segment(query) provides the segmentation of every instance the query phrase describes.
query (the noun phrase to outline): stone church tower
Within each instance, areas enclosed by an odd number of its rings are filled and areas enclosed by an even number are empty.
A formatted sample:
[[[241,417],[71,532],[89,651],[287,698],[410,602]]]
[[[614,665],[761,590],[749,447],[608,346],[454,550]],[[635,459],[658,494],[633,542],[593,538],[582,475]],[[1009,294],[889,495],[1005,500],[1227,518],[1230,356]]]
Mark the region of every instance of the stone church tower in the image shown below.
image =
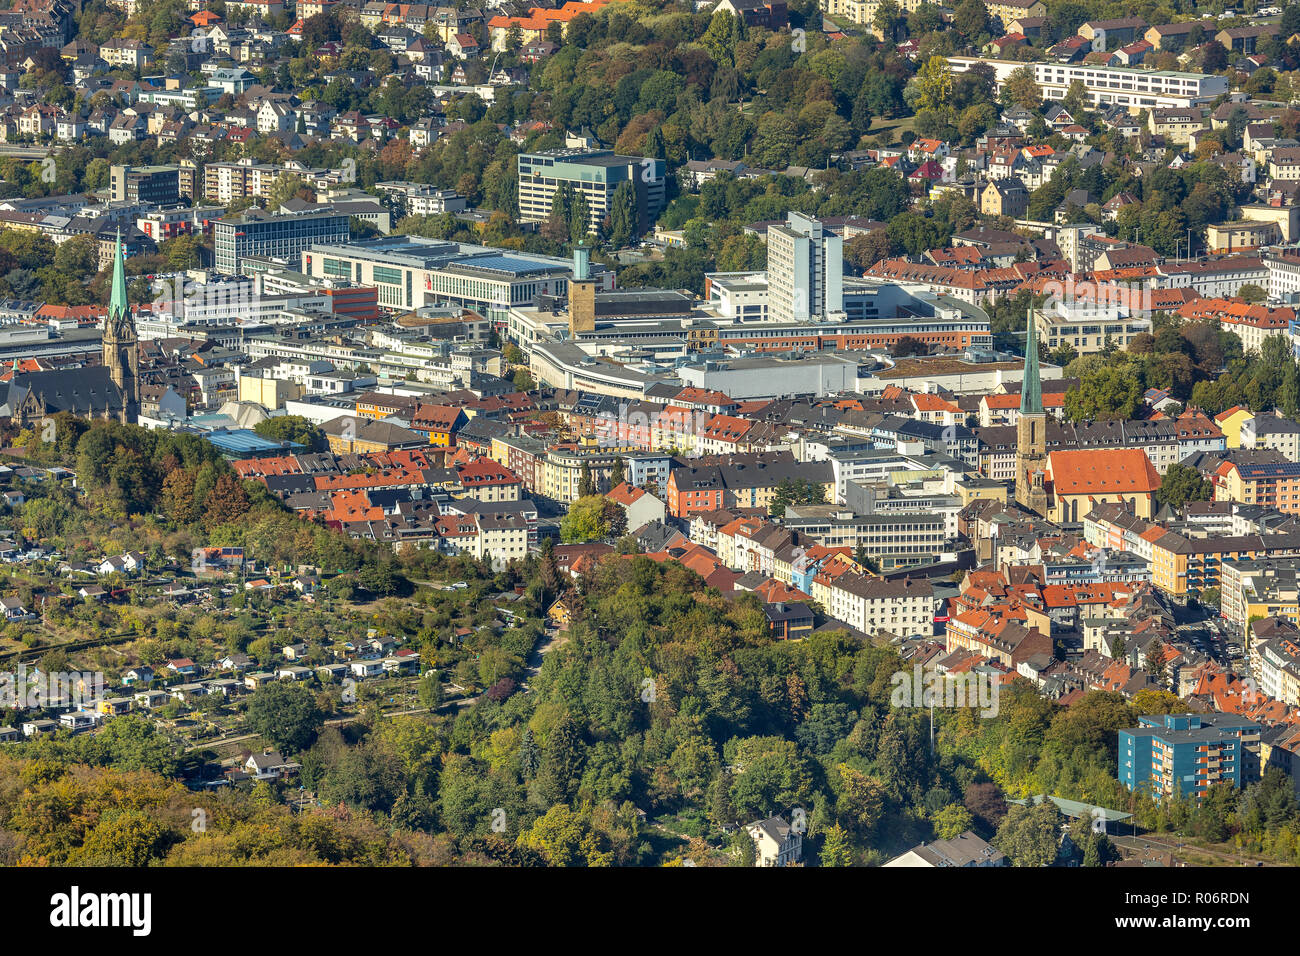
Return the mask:
[[[1049,508],[1045,480],[1047,462],[1046,447],[1046,415],[1043,409],[1036,328],[1032,309],[1029,309],[1024,368],[1017,433],[1015,500],[1022,508],[1045,517]]]
[[[123,394],[122,422],[135,424],[139,412],[140,400],[138,337],[128,299],[124,265],[124,253],[119,231],[117,237],[109,308],[102,339],[102,363],[109,371],[112,380]]]

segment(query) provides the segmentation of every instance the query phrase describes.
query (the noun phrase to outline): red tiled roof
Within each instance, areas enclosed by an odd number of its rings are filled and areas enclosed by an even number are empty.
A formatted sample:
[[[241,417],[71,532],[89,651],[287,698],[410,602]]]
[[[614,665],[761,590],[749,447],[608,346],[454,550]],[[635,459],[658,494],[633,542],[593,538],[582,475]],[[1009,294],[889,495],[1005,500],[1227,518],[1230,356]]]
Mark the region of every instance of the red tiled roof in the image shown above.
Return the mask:
[[[1155,492],[1162,480],[1143,449],[1091,449],[1054,451],[1049,453],[1049,468],[1055,493],[1061,495],[1136,493],[1145,494]]]

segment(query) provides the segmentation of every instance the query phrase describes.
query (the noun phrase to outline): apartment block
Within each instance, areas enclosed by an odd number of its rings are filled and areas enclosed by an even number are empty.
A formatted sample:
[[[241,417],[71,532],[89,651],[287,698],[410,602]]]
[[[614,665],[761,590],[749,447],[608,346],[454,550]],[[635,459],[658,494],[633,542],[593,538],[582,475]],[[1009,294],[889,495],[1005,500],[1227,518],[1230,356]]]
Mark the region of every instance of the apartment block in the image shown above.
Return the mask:
[[[833,576],[820,574],[813,579],[813,596],[825,609],[830,616],[872,636],[884,631],[901,636],[932,634],[934,625],[934,596],[930,580],[905,578],[893,580],[851,572]]]
[[[1300,625],[1300,559],[1275,557],[1267,559],[1239,559],[1222,561],[1220,573],[1220,610],[1224,618],[1245,632],[1251,620],[1258,618],[1282,619]]]
[[[1246,463],[1224,462],[1211,477],[1214,484],[1214,500],[1264,505],[1288,514],[1300,514],[1300,463],[1289,461],[1277,463]]]
[[[1252,720],[1230,714],[1189,714],[1141,716],[1137,728],[1119,731],[1118,778],[1128,788],[1142,790],[1157,798],[1175,796],[1204,797],[1213,784],[1226,783],[1238,789],[1258,776],[1260,724]]]
[[[1260,692],[1291,707],[1300,706],[1300,631],[1292,620],[1262,620],[1253,623],[1250,636],[1250,655],[1251,673],[1258,682]]]

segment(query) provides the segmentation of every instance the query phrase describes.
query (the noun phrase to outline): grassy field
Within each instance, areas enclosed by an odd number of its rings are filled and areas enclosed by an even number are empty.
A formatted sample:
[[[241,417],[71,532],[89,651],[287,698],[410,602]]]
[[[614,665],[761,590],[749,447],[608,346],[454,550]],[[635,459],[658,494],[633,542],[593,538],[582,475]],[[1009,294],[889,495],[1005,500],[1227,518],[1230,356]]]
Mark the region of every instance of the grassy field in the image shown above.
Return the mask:
[[[883,137],[887,139],[887,145],[894,145],[899,143],[904,130],[914,130],[915,116],[898,119],[886,119],[878,117],[873,120],[869,135],[875,137]]]

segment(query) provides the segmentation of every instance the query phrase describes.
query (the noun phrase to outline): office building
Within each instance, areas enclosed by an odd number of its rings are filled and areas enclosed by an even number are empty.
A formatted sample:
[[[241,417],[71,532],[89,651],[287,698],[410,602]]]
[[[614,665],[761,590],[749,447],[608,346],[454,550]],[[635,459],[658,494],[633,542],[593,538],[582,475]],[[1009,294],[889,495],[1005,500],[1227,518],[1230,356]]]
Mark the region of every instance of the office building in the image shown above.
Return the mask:
[[[1127,107],[1131,110],[1158,108],[1184,108],[1209,102],[1229,91],[1229,83],[1225,76],[1053,62],[1029,63],[1011,60],[956,56],[947,58],[955,74],[965,73],[977,64],[986,64],[993,69],[998,92],[1018,68],[1029,67],[1034,71],[1034,77],[1046,100],[1063,100],[1074,81],[1082,82],[1091,107],[1115,105]]]
[[[592,233],[600,233],[612,207],[614,192],[623,182],[632,183],[636,196],[638,234],[647,231],[665,206],[666,163],[661,159],[617,155],[607,150],[563,149],[518,156],[518,204],[521,221],[542,222],[550,216],[555,193],[564,183],[585,197],[588,206],[589,228]]]
[[[180,169],[173,166],[145,166],[137,167],[122,165],[112,165],[110,171],[111,201],[116,202],[145,203],[161,206],[175,205],[180,200]]]
[[[790,211],[785,224],[770,226],[767,231],[767,278],[769,290],[769,317],[776,322],[804,321],[843,316],[843,240],[814,218]]]
[[[302,252],[317,243],[345,243],[350,239],[349,216],[326,211],[295,214],[277,214],[254,208],[213,222],[216,272],[235,274],[240,271],[241,260],[250,257],[268,257],[294,264]]]

